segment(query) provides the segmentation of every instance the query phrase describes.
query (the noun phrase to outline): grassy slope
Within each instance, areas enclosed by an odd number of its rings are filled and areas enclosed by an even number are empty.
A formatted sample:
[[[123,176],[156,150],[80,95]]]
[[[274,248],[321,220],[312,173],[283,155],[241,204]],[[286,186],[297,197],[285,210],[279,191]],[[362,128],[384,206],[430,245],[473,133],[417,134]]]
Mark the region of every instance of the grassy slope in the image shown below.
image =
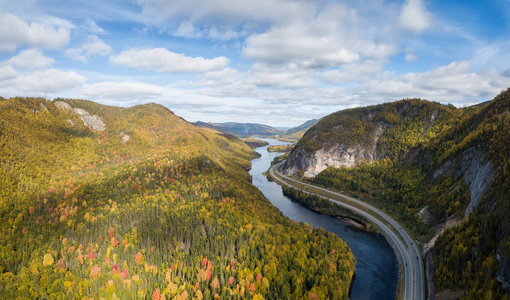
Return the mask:
[[[77,116],[59,109],[51,102],[41,99],[8,99],[0,101],[0,236],[0,298],[113,297],[131,298],[188,296],[209,298],[216,294],[221,297],[273,298],[288,297],[297,299],[314,293],[320,298],[346,298],[354,268],[354,258],[344,242],[324,231],[288,221],[269,203],[251,183],[247,172],[253,152],[240,140],[227,138],[191,125],[160,105],[151,104],[126,108],[109,107],[82,100],[67,100],[69,104],[100,116],[108,128],[103,132],[91,132]],[[120,133],[128,134],[131,138],[126,144],[121,142]],[[48,112],[41,108],[40,102],[47,106]]]

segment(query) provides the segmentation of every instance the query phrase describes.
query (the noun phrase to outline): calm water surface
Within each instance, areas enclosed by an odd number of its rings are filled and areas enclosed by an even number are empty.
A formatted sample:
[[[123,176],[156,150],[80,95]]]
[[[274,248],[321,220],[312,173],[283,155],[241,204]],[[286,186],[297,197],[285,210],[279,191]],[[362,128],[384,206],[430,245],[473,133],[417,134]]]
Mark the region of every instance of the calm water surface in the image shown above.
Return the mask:
[[[356,277],[352,290],[351,299],[357,300],[374,299],[380,300],[387,299],[395,299],[398,276],[398,265],[396,257],[391,247],[382,235],[366,233],[355,229],[334,218],[318,214],[293,201],[284,195],[280,186],[273,182],[269,182],[262,173],[268,170],[271,162],[279,153],[267,153],[267,146],[255,149],[263,156],[252,161],[252,168],[250,172],[253,179],[253,184],[260,189],[269,201],[285,215],[296,222],[303,221],[315,227],[320,227],[334,233],[346,242],[351,249],[357,261],[356,270]],[[285,143],[272,139],[257,138],[268,142],[272,145],[284,145]]]

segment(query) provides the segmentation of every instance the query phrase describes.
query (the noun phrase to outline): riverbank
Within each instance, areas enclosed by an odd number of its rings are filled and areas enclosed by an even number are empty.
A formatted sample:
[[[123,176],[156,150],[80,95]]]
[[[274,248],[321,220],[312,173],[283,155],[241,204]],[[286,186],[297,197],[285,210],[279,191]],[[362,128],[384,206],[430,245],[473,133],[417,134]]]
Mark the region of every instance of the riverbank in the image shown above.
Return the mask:
[[[300,204],[313,211],[320,214],[335,218],[359,230],[371,233],[378,233],[377,228],[360,216],[354,214],[350,211],[321,198],[321,197],[300,192],[296,189],[283,186],[282,189],[284,195],[300,203]]]

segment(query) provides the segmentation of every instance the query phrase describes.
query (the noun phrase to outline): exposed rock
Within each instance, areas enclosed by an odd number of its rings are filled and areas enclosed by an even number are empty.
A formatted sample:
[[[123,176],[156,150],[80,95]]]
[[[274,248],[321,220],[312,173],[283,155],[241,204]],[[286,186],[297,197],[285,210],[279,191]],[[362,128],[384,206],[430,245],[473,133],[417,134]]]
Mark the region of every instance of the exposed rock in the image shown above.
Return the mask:
[[[433,227],[431,230],[434,234],[434,235],[429,242],[425,244],[423,248],[423,252],[428,252],[435,244],[435,243],[440,235],[447,229],[458,225],[462,223],[463,219],[458,216],[452,215],[454,216],[449,217],[446,221]]]
[[[472,148],[466,151],[461,164],[463,170],[465,170],[464,175],[464,179],[470,187],[470,192],[471,196],[470,203],[467,209],[466,209],[464,217],[467,217],[477,206],[487,190],[496,172],[491,161],[486,161],[481,151]]]
[[[330,145],[326,145],[321,149],[313,153],[307,153],[302,149],[296,149],[289,158],[284,168],[284,175],[293,176],[302,170],[304,177],[311,177],[315,176],[330,166],[335,167],[354,167],[361,161],[373,161],[373,151],[365,149],[359,146],[347,146],[340,144],[334,144]]]
[[[371,121],[377,116],[377,112],[375,111],[371,112],[366,116],[362,118],[365,120],[367,120]]]
[[[379,122],[376,127],[373,133],[373,142],[371,147],[364,147],[360,145],[351,146],[337,143],[330,143],[326,144],[320,149],[312,153],[307,152],[300,148],[295,149],[289,156],[283,170],[285,175],[293,176],[302,171],[304,177],[313,177],[329,167],[354,167],[362,163],[369,163],[373,162],[379,158],[376,151],[379,139],[387,129],[391,127],[391,123]],[[334,127],[334,130],[339,131],[343,130],[343,126],[339,125]]]
[[[450,176],[463,176],[464,180],[469,187],[470,191],[470,202],[464,216],[466,217],[476,208],[489,186],[496,172],[496,170],[490,160],[486,160],[483,152],[475,147],[472,147],[463,152],[461,159],[450,160],[444,163],[433,175],[434,179],[443,174]]]
[[[103,131],[106,129],[106,125],[100,117],[96,115],[89,114],[86,110],[79,108],[74,108],[67,103],[62,101],[54,101],[54,105],[61,109],[68,111],[73,112],[78,115],[79,115],[84,124],[92,130],[95,131]],[[73,126],[74,124],[71,119],[66,121]]]
[[[48,108],[41,102],[40,105],[43,110],[47,112],[49,112]]]
[[[83,109],[77,108],[73,108],[74,113],[75,113],[80,116],[80,117],[86,126],[88,126],[91,130],[96,131],[103,131],[106,129],[106,125],[102,120],[101,118],[96,115],[92,115]]]
[[[383,135],[386,130],[392,127],[393,127],[393,125],[382,121],[377,124],[375,129],[373,133],[373,146],[372,150],[373,154],[371,155],[375,158],[373,159],[376,160],[378,155],[377,156],[376,151],[380,137]]]
[[[54,105],[60,109],[62,109],[68,111],[72,111],[73,109],[68,103],[61,101],[56,101],[55,100]]]
[[[510,258],[508,257],[501,257],[498,253],[497,257],[500,262],[500,265],[496,273],[496,277],[497,281],[501,283],[503,286],[507,294],[510,293]]]
[[[428,210],[428,206],[424,206],[418,213],[418,214],[423,221],[427,224],[431,222],[432,218],[432,216]]]
[[[69,125],[74,126],[75,125],[73,121],[71,119],[67,119],[66,121]]]
[[[130,136],[126,134],[123,132],[121,132],[120,135],[122,143],[124,143],[124,144],[128,142],[130,140]]]
[[[437,120],[438,114],[438,110],[436,109],[432,112],[430,120],[431,123],[435,122],[436,118]]]

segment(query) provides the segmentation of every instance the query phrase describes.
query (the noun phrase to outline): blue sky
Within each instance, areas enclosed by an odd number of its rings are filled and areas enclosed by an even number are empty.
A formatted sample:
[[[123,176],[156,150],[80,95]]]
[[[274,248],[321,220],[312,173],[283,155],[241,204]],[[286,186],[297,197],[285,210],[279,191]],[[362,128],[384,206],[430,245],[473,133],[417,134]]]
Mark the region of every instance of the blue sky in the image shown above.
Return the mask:
[[[368,0],[331,1],[327,0],[190,0],[74,1],[0,0],[0,97],[38,96],[50,99],[57,97],[89,99],[105,104],[125,107],[143,103],[154,102],[162,104],[189,121],[228,122],[254,122],[277,126],[296,126],[312,118],[318,118],[344,108],[369,105],[416,97],[463,107],[491,99],[510,85],[510,0],[467,1],[413,0],[398,1]]]

